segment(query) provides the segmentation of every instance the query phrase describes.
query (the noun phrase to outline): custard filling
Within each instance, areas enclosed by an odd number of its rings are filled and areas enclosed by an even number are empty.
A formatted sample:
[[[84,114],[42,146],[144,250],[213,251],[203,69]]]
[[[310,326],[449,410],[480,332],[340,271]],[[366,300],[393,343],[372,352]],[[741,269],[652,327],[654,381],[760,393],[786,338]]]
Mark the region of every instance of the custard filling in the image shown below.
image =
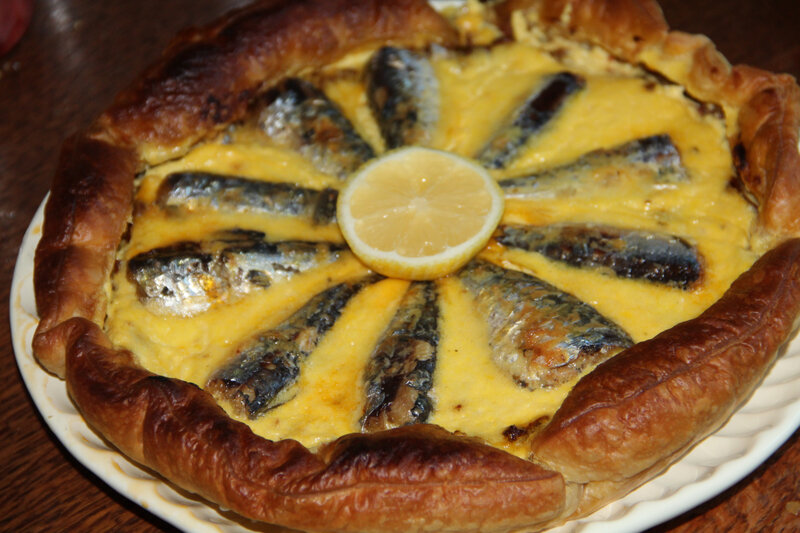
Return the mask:
[[[500,183],[561,168],[597,150],[610,150],[632,140],[667,135],[677,149],[687,178],[653,185],[612,173],[560,185],[551,193],[508,198],[501,225],[547,226],[567,223],[626,228],[677,236],[696,250],[703,275],[688,289],[611,275],[607,270],[578,268],[540,253],[491,242],[478,257],[507,269],[530,274],[585,303],[626,332],[632,342],[641,342],[680,322],[693,318],[713,303],[758,256],[749,239],[756,212],[730,184],[735,175],[724,119],[687,98],[680,87],[661,83],[642,71],[619,63],[600,50],[576,45],[567,65],[534,45],[531,38],[457,53],[436,49],[426,52],[438,82],[441,108],[430,146],[474,159],[536,88],[553,75],[568,70],[580,76],[584,84],[550,122],[523,144],[510,164],[490,170]],[[130,235],[118,251],[120,265],[111,282],[106,330],[115,345],[132,351],[141,365],[152,372],[205,386],[256,333],[279,328],[313,296],[333,286],[365,277],[370,271],[345,249],[337,224],[248,210],[218,211],[212,201],[177,213],[161,204],[166,180],[177,173],[236,176],[249,181],[299,186],[313,191],[340,189],[342,180],[320,170],[297,151],[265,141],[253,124],[244,123],[176,159],[150,167],[137,181],[136,207]],[[432,408],[423,421],[478,438],[525,458],[526,440],[553,414],[579,377],[549,387],[527,388],[501,371],[492,357],[490,333],[469,292],[458,275],[435,281],[438,310],[436,361],[426,393]],[[342,435],[363,430],[365,372],[372,352],[396,312],[409,282],[385,278],[362,289],[347,302],[332,325],[299,364],[299,374],[280,394],[275,406],[251,417],[220,396],[217,401],[233,416],[249,424],[257,434],[272,440],[292,438],[313,449]],[[248,240],[333,242],[337,259],[269,284],[250,279],[236,301],[212,301],[205,312],[179,315],[152,312],[127,266],[130,260],[152,251],[200,241],[233,230],[246,230]],[[377,155],[387,148],[370,107],[362,72],[368,57],[341,63],[341,69],[319,73],[312,81],[335,103]]]

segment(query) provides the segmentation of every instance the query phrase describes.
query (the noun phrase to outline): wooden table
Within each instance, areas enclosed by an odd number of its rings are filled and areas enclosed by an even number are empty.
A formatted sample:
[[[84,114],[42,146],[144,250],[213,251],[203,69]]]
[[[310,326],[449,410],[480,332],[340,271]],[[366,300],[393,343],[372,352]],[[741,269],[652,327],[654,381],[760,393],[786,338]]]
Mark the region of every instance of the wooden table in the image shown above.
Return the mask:
[[[246,0],[124,0],[105,2],[93,0],[38,0],[30,29],[13,51],[0,59],[0,240],[3,244],[0,262],[0,307],[3,317],[0,332],[0,405],[3,409],[0,437],[0,531],[173,531],[171,527],[119,495],[74,460],[45,427],[24,388],[13,358],[7,314],[10,282],[17,252],[25,229],[49,187],[60,144],[69,133],[87,126],[123,87],[156,56],[178,29],[207,21]],[[733,63],[743,62],[800,76],[800,1],[791,0],[663,0],[664,11],[672,26],[689,32],[708,34]],[[767,463],[732,489],[654,531],[757,531],[800,530],[800,433],[796,433]]]

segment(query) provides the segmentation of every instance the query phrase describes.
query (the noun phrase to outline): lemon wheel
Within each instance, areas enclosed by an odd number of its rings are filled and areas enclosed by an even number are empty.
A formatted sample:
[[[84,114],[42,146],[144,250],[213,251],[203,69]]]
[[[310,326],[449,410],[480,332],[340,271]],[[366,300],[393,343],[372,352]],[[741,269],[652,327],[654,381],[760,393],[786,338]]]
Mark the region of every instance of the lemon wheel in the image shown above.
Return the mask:
[[[420,147],[410,147],[393,151],[367,164],[350,178],[339,196],[337,214],[341,231],[354,253],[374,270],[387,276],[408,279],[433,279],[447,274],[462,266],[485,245],[501,218],[504,204],[501,189],[487,171],[473,162],[449,153]]]

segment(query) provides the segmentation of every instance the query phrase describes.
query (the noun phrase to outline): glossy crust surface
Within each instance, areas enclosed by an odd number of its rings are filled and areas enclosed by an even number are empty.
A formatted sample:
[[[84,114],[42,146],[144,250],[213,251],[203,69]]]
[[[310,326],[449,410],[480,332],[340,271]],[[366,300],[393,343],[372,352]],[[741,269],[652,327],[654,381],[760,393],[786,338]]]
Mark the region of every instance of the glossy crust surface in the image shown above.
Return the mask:
[[[453,29],[421,0],[301,1],[269,0],[230,14],[207,28],[183,33],[143,77],[120,95],[92,129],[65,142],[45,218],[43,237],[35,258],[35,290],[41,322],[34,339],[35,355],[46,369],[66,379],[68,390],[88,422],[123,452],[182,487],[247,517],[305,529],[340,531],[478,530],[495,531],[551,525],[586,513],[652,477],[728,418],[757,384],[792,331],[800,310],[800,240],[785,240],[800,233],[800,164],[797,144],[800,121],[800,92],[792,79],[746,67],[730,67],[705,38],[670,32],[656,3],[630,0],[512,0],[498,6],[498,22],[510,32],[513,11],[521,10],[547,30],[598,44],[627,61],[642,63],[685,85],[694,96],[718,104],[735,119],[729,130],[731,146],[738,146],[741,178],[760,209],[760,229],[770,242],[785,242],[767,254],[701,317],[680,325],[615,357],[582,380],[534,443],[534,463],[425,424],[375,434],[344,436],[314,454],[294,441],[271,442],[254,435],[247,426],[228,418],[209,395],[193,385],[153,375],[136,366],[130,353],[114,350],[101,328],[105,314],[105,285],[114,266],[116,249],[130,218],[134,175],[147,164],[174,156],[243,115],[250,100],[280,78],[331,63],[348,52],[386,41],[409,46],[456,43]]]

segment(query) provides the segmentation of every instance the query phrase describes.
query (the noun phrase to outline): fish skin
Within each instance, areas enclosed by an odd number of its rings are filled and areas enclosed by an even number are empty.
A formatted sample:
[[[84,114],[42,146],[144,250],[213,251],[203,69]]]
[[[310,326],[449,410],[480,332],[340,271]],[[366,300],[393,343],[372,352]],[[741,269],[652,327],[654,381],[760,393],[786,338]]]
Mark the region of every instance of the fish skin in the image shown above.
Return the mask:
[[[433,402],[429,395],[433,382],[439,336],[439,315],[436,287],[433,282],[413,282],[402,299],[398,309],[372,353],[365,372],[366,400],[362,420],[362,430],[371,432],[409,424],[426,422],[433,408]]]
[[[633,345],[633,341],[625,331],[587,304],[534,276],[522,272],[506,269],[484,260],[474,259],[456,274],[458,279],[473,297],[479,312],[488,318],[489,344],[495,364],[520,386],[533,390],[557,387],[576,378],[589,368],[611,357],[616,353]]]
[[[256,289],[263,289],[303,272],[338,260],[345,250],[344,246],[325,242],[293,241],[269,242],[264,234],[256,231],[235,230],[214,234],[210,240],[199,242],[181,242],[141,253],[128,260],[127,276],[137,287],[139,298],[150,311],[162,315],[194,316],[221,303],[231,303]]]
[[[511,161],[517,157],[519,151],[531,137],[543,129],[559,112],[571,97],[582,90],[586,84],[584,78],[569,72],[560,72],[547,77],[542,84],[536,87],[533,93],[528,99],[516,112],[510,125],[498,132],[483,149],[477,158],[481,164],[490,169],[501,169],[506,167]]]
[[[374,150],[358,133],[336,104],[329,99],[322,91],[309,82],[295,78],[291,78],[286,80],[270,93],[275,97],[266,104],[259,114],[258,123],[262,131],[276,144],[297,151],[307,159],[320,171],[343,180],[363,163],[375,156]]]
[[[598,173],[607,168],[614,176],[622,172],[639,179],[644,183],[651,183],[656,186],[669,185],[688,181],[688,173],[682,163],[680,154],[669,135],[661,134],[633,140],[611,148],[596,150],[583,155],[571,163],[531,175],[506,179],[499,182],[507,198],[523,198],[550,197],[572,190],[579,190],[585,185],[596,182]]]
[[[328,188],[320,190],[306,188],[287,183],[255,180],[243,177],[202,172],[179,172],[168,175],[161,184],[157,192],[157,205],[171,212],[176,212],[208,209],[233,212],[255,211],[274,215],[300,217],[315,225],[327,225],[335,222],[336,206],[338,191]]]
[[[209,381],[207,389],[217,396],[228,399],[239,413],[254,419],[289,400],[290,388],[299,377],[303,363],[334,324],[350,299],[365,287],[380,280],[380,276],[370,275],[359,279],[338,284],[316,295],[285,321],[276,327],[259,333],[240,345],[229,364],[216,372]]]
[[[697,249],[681,238],[665,234],[590,224],[558,224],[550,226],[503,225],[498,228],[499,233],[495,238],[497,242],[506,246],[539,253],[551,259],[581,268],[600,269],[622,278],[640,279],[685,290],[691,290],[702,277],[702,259]]]
[[[373,54],[366,68],[366,85],[369,104],[388,149],[414,145],[427,145],[439,119],[440,104],[439,83],[432,66],[425,55],[404,49],[388,46],[384,46]]]

